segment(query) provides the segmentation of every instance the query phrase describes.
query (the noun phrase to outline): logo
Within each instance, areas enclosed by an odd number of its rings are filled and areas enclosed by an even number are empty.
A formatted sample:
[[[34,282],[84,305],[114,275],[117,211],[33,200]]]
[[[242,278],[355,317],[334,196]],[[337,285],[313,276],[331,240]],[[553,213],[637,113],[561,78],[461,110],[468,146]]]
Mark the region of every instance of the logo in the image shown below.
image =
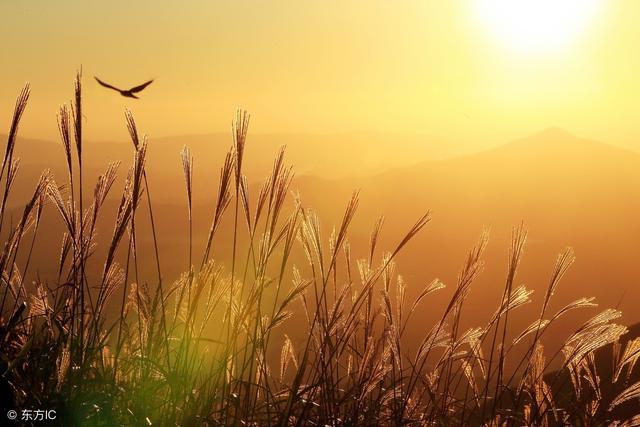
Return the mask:
[[[17,420],[20,414],[20,421],[48,421],[56,419],[57,415],[55,410],[31,409],[22,409],[19,415],[17,411],[12,409],[8,411],[6,415],[9,420]]]

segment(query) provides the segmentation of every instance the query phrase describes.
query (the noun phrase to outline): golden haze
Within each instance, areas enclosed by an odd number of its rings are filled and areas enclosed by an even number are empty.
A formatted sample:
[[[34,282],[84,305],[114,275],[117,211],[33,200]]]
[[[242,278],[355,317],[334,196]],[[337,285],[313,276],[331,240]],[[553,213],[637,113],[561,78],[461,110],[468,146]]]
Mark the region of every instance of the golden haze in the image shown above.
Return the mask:
[[[2,80],[0,84],[0,113],[9,116],[16,91],[26,79],[33,84],[34,95],[23,125],[23,136],[54,138],[57,132],[53,117],[58,105],[69,99],[68,77],[82,64],[86,82],[87,137],[94,140],[123,140],[126,136],[121,122],[123,105],[131,106],[145,130],[152,136],[195,134],[229,130],[229,114],[238,104],[252,111],[254,133],[300,133],[323,134],[356,130],[435,135],[455,141],[472,140],[478,151],[553,125],[611,143],[638,149],[639,130],[636,118],[638,57],[636,49],[639,32],[640,4],[632,1],[605,1],[583,32],[563,49],[543,55],[518,55],[497,41],[473,8],[474,1],[340,2],[253,2],[191,2],[189,9],[176,1],[112,2],[108,3],[70,1],[60,3],[38,2],[2,2],[0,36],[4,42]],[[140,101],[122,99],[89,80],[94,74],[124,87],[152,78],[158,79]]]

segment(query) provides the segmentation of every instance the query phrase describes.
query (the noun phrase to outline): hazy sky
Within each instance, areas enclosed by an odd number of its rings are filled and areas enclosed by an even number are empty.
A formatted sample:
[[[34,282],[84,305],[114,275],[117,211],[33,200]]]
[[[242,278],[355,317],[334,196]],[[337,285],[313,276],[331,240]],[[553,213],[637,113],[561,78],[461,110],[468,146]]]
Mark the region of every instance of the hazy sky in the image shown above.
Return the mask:
[[[25,80],[32,84],[32,98],[21,133],[26,136],[56,137],[55,113],[59,105],[71,99],[74,71],[82,64],[84,74],[87,133],[92,140],[124,138],[123,107],[131,107],[145,131],[153,136],[227,131],[236,105],[251,110],[253,132],[295,132],[326,133],[359,130],[421,133],[478,140],[479,149],[490,141],[501,142],[551,126],[560,126],[582,135],[640,148],[640,2],[633,0],[603,0],[581,32],[559,48],[532,52],[514,49],[478,14],[478,3],[487,0],[339,1],[289,0],[267,1],[64,1],[0,1],[0,123],[8,125],[15,97]],[[155,78],[140,100],[128,100],[96,85],[93,75],[125,88]],[[527,23],[543,29],[559,22],[544,14]]]

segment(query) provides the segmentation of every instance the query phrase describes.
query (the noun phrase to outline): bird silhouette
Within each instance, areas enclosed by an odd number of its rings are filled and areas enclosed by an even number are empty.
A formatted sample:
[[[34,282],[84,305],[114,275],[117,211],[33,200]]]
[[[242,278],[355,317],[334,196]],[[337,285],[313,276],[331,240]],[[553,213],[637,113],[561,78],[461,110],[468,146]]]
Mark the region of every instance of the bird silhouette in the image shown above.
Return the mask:
[[[94,76],[95,80],[102,86],[107,88],[112,89],[120,93],[122,96],[132,98],[139,99],[135,94],[140,92],[153,82],[153,80],[150,80],[138,86],[136,86],[127,90],[123,90],[106,83],[98,78]]]

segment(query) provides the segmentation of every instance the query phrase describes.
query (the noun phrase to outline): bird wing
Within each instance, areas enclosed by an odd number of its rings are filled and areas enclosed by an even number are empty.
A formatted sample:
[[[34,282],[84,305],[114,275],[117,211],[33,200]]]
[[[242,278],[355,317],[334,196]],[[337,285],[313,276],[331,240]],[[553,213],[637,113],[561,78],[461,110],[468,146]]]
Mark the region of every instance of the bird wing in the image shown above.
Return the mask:
[[[145,83],[135,87],[131,88],[128,92],[135,93],[142,91],[144,89],[153,82],[153,80],[149,80],[149,81]]]
[[[102,81],[98,78],[94,76],[95,79],[101,86],[115,90],[119,92],[121,92],[121,90],[109,84]]]

